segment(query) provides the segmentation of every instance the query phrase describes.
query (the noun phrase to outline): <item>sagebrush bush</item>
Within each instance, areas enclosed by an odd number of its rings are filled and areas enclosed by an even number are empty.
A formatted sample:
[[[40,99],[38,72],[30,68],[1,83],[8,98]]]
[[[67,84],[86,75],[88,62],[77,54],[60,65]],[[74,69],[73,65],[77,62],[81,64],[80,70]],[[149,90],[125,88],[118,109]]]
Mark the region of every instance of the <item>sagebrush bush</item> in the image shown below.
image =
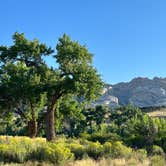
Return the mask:
[[[92,159],[97,159],[102,157],[104,153],[103,148],[103,146],[98,142],[89,142],[89,143],[86,147],[86,151],[89,157],[94,158]]]
[[[74,156],[71,152],[69,148],[67,148],[62,144],[60,144],[48,143],[38,148],[37,149],[36,151],[32,152],[31,157],[29,157],[29,159],[34,160],[40,161],[44,161],[54,163],[60,164],[73,160]]]
[[[153,145],[150,153],[153,155],[164,155],[164,151],[163,150],[160,146],[154,145]]]
[[[139,161],[142,161],[146,159],[147,157],[147,151],[144,149],[139,149],[134,153],[136,157]]]
[[[35,150],[36,150],[36,148],[45,142],[44,139],[35,139],[33,140],[27,137],[7,137],[1,136],[0,139],[0,161],[11,162],[18,162],[20,163],[28,160],[28,157],[31,152]]]
[[[0,139],[0,161],[7,162],[13,162],[22,163],[29,160],[44,161],[54,163],[58,163],[58,164],[73,160],[74,155],[71,153],[70,149],[65,147],[65,145],[61,143],[57,144],[53,143],[46,143],[45,139],[39,138],[35,139],[31,139],[27,137],[5,137],[1,136]]]
[[[79,159],[79,160],[84,158],[87,154],[86,152],[86,148],[82,145],[77,143],[72,143],[66,146],[72,151],[70,152],[74,153],[75,159]]]
[[[130,163],[138,163],[136,162],[143,163],[147,158],[147,153],[145,149],[139,149],[134,151],[130,148],[126,146],[121,142],[118,141],[114,142],[106,142],[102,144],[98,142],[92,142],[85,139],[73,139],[59,138],[53,143],[46,142],[44,138],[31,139],[27,137],[0,137],[0,162],[5,163],[13,162],[14,163],[20,163],[24,164],[30,161],[36,163],[47,163],[50,165],[58,165],[65,164],[71,161],[75,158],[75,160],[82,159],[89,157],[93,159],[98,161],[99,159],[106,158],[110,160],[118,159],[122,159],[126,161],[130,160]],[[160,163],[156,166],[161,166],[164,162],[163,150],[158,146],[152,146],[152,152],[153,156],[150,157],[151,165],[155,165],[155,163]]]
[[[123,142],[116,141],[118,142],[114,142],[112,145],[112,148],[111,153],[112,151],[111,155],[113,158],[117,158],[120,157],[118,158],[122,157],[126,158],[131,156],[132,154],[132,149],[128,147],[126,147],[126,146],[121,143]]]
[[[112,155],[112,143],[110,142],[105,142],[105,144],[103,144],[104,156],[105,157],[111,157]]]

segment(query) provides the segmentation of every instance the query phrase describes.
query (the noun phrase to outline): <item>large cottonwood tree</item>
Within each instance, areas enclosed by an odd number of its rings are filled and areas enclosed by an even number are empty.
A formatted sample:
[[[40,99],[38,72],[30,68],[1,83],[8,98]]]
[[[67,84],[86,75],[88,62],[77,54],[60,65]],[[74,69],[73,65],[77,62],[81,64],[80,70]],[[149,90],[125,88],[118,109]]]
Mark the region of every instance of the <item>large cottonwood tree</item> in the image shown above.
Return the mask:
[[[64,97],[69,94],[73,95],[74,97],[83,102],[89,102],[97,98],[100,94],[102,87],[102,81],[99,74],[97,72],[92,63],[92,54],[89,53],[86,47],[81,45],[76,41],[72,41],[68,35],[64,35],[60,38],[56,48],[57,54],[53,56],[55,61],[58,65],[57,69],[48,66],[43,59],[43,55],[52,56],[53,50],[49,47],[44,44],[40,44],[38,40],[29,41],[25,38],[23,34],[16,33],[13,35],[14,45],[10,47],[4,46],[0,47],[0,56],[1,64],[5,66],[7,62],[16,63],[20,62],[25,64],[27,68],[33,69],[34,74],[40,78],[39,82],[33,84],[33,88],[29,90],[30,94],[35,88],[36,93],[32,93],[36,98],[41,94],[46,94],[46,131],[46,136],[48,141],[55,139],[55,114],[55,109],[57,109],[60,99]]]

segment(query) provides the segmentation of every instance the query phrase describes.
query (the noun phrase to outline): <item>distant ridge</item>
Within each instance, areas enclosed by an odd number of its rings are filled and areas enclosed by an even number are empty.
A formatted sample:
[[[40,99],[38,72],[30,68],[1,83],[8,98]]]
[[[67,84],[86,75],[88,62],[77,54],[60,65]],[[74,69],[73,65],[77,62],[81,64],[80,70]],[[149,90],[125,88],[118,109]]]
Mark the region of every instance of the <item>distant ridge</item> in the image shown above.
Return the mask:
[[[159,77],[155,77],[152,79],[150,79],[146,77],[138,77],[133,79],[129,82],[123,82],[113,85],[106,84],[105,88],[104,88],[102,97],[96,102],[96,106],[98,104],[102,104],[110,106],[110,107],[114,107],[120,105],[125,105],[132,104],[139,107],[147,107],[166,106],[166,78]]]

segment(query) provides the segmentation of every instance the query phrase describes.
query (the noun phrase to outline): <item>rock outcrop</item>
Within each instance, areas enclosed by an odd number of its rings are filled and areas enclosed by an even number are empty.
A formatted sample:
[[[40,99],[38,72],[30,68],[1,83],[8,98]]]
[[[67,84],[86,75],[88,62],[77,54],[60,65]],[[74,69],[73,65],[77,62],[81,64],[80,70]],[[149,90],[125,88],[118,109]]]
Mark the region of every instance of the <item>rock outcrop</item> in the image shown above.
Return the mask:
[[[112,91],[112,86],[108,85],[104,85],[106,86],[104,87],[102,95],[99,99],[100,100],[95,101],[97,102],[92,103],[93,106],[100,105],[106,105],[110,107],[117,107],[119,105],[118,102],[118,98],[110,94],[111,89]]]

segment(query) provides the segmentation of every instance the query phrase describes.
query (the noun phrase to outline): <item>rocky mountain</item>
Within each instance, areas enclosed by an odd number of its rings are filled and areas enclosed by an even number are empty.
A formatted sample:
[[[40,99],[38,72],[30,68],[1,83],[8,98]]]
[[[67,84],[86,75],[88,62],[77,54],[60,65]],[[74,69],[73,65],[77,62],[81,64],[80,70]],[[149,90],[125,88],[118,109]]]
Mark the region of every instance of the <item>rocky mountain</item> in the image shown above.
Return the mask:
[[[101,105],[108,105],[110,107],[115,107],[119,105],[118,98],[110,94],[112,93],[110,93],[112,89],[112,86],[108,85],[104,85],[106,86],[104,87],[102,95],[99,99],[100,100],[95,101],[97,102],[92,103],[92,106]]]
[[[126,105],[131,103],[132,104],[139,107],[161,106],[166,106],[166,78],[162,78],[156,77],[152,79],[139,77],[135,78],[129,82],[124,83],[124,82],[113,85],[105,85],[105,87],[103,91],[103,95],[101,97],[95,104],[95,105],[100,104],[109,105],[107,106],[114,107],[120,105]]]

